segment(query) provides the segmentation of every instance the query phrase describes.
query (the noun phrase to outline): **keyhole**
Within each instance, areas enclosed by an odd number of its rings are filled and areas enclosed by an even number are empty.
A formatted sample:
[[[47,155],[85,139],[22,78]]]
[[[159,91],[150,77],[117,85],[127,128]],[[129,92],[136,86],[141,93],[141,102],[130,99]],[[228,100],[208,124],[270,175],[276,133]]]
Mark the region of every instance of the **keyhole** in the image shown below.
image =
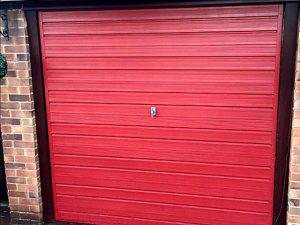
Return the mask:
[[[150,111],[152,119],[153,118],[156,116],[157,112],[157,110],[155,106],[151,106]]]

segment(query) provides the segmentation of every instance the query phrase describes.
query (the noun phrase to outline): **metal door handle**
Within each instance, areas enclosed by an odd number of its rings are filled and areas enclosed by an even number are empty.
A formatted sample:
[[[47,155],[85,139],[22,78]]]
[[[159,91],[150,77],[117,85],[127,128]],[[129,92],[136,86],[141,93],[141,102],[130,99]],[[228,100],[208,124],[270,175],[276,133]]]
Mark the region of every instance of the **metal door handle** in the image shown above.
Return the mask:
[[[157,114],[157,110],[155,106],[151,106],[150,110],[151,118],[154,118]]]

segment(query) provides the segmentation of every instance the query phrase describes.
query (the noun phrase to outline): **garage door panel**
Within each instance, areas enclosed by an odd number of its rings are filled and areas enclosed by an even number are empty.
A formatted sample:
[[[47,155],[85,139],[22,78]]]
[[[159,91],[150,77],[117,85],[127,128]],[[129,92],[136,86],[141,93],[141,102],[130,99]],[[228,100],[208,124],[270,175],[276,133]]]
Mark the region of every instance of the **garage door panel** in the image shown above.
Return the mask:
[[[272,109],[266,108],[245,108],[235,107],[237,108],[229,107],[215,107],[195,106],[159,105],[159,114],[164,117],[170,115],[174,117],[179,117],[186,116],[186,112],[194,112],[194,117],[215,118],[226,118],[268,120],[272,120]],[[123,105],[115,104],[108,104],[74,103],[50,103],[51,108],[51,112],[55,113],[60,113],[85,114],[110,115],[121,115],[125,116],[132,115],[137,115],[141,116],[149,113],[149,105],[139,105],[121,104]],[[101,111],[97,110],[101,107]]]
[[[83,47],[73,46],[75,47],[64,46],[63,48],[60,46],[51,47],[49,46],[45,52],[45,57],[71,57],[69,58],[84,57],[88,58],[91,57],[113,57],[118,56],[122,57],[135,56],[139,57],[146,56],[144,57],[163,56],[205,56],[210,57],[215,56],[219,57],[224,56],[233,56],[231,55],[240,56],[276,56],[276,48],[275,44],[273,45],[239,45],[217,46],[185,46],[187,45],[179,46],[164,46],[163,48],[160,46],[127,46],[123,47],[121,46],[97,47],[93,46],[87,47]]]
[[[215,107],[191,106],[181,106],[159,105],[159,115],[164,117],[168,116],[179,117],[185,117],[187,112],[193,112],[193,117],[197,118],[201,117],[210,119],[215,118],[230,118],[241,119],[272,120],[273,110],[268,108],[264,109],[260,108],[221,107],[223,108]],[[50,103],[50,111],[54,113],[63,113],[92,114],[96,114],[100,116],[105,115],[124,115],[122,116],[135,115],[143,116],[149,113],[149,109],[150,105],[138,105],[121,104],[123,105],[115,104],[101,104],[79,103]],[[101,107],[101,111],[97,110]]]
[[[56,80],[48,80],[48,86],[49,90],[68,91],[84,91],[99,92],[103,91],[128,92],[142,92],[165,93],[176,93],[180,92],[187,93],[224,93],[261,94],[272,94],[274,90],[274,86],[269,84],[262,84],[258,82],[251,82],[217,83],[210,83],[178,81],[109,81],[81,80],[77,81],[71,80],[66,81]]]
[[[192,106],[196,105],[201,106],[221,106],[240,107],[263,108],[273,108],[274,104],[274,100],[272,95],[259,95],[255,94],[251,95],[239,94],[206,94],[172,93],[134,93],[118,92],[120,93],[112,92],[78,92],[56,91],[49,91],[49,102],[74,103],[96,103],[119,104],[134,104],[143,105],[148,104],[163,105]]]
[[[150,21],[146,20],[137,20],[132,23],[125,21],[115,21],[92,23],[94,22],[68,22],[63,24],[54,22],[50,23],[44,22],[43,27],[44,35],[63,35],[77,34],[79,30],[86,34],[122,34],[126,33],[130,34],[141,33],[181,33],[186,32],[190,33],[211,32],[219,32],[230,31],[234,32],[249,31],[276,31],[278,28],[277,23],[279,19],[275,16],[271,17],[249,18],[244,18],[234,19],[230,18],[202,19],[199,20],[195,19],[186,19],[184,23],[179,19],[165,19],[167,20],[159,19]]]
[[[133,224],[142,225],[146,224],[149,225],[183,225],[187,223],[175,222],[163,221],[159,220],[147,219],[143,219],[136,217],[113,216],[109,215],[88,214],[77,212],[70,212],[68,213],[64,211],[59,211],[57,214],[59,219],[60,218],[69,218],[68,222],[69,221],[82,221],[80,222],[89,221],[93,224],[98,222],[96,221],[103,221],[103,223],[112,224],[119,224],[120,219],[122,221],[122,225],[129,225]],[[228,221],[218,221],[219,225],[227,225]],[[242,224],[240,223],[230,222],[231,225],[240,225]],[[191,225],[195,225],[195,223],[188,223]],[[251,224],[245,224],[245,223],[241,225],[249,225]],[[211,223],[215,224],[215,220]]]
[[[120,149],[128,146],[123,143],[127,141],[128,145],[132,144],[136,144],[136,147],[143,147],[143,149],[147,149],[150,154],[151,150],[158,149],[162,150],[166,148],[170,150],[179,149],[182,151],[186,151],[186,149],[194,150],[199,151],[199,149],[204,150],[209,150],[220,153],[218,149],[222,148],[225,153],[231,152],[232,153],[244,152],[251,155],[253,153],[252,157],[263,157],[267,156],[270,157],[272,152],[270,145],[254,144],[232,143],[205,142],[195,141],[173,140],[163,140],[155,139],[151,140],[138,138],[134,139],[117,137],[107,137],[91,136],[69,135],[57,135],[53,134],[52,137],[55,142],[53,143],[65,146],[71,145],[77,143],[77,144],[81,143],[85,147],[97,147],[100,149],[105,146],[110,147],[114,147]],[[261,154],[257,154],[256,150],[261,152]],[[146,145],[152,142],[152,145]],[[84,149],[81,149],[82,153],[83,153]],[[172,152],[177,153],[176,150]]]
[[[88,39],[84,36],[74,34],[72,35],[44,35],[44,44],[47,48],[51,46],[59,46],[61,47],[74,46],[78,47],[87,46],[93,47],[102,46],[175,46],[181,45],[188,46],[210,46],[219,45],[223,46],[230,45],[240,45],[244,44],[253,45],[277,45],[277,32],[273,31],[265,31],[255,32],[249,31],[251,32],[222,32],[222,35],[216,35],[212,32],[198,33],[186,33],[142,34],[120,34],[116,35],[110,34],[103,34],[99,35],[91,34]]]
[[[149,219],[145,219],[121,216],[104,215],[104,214],[98,215],[100,214],[89,214],[77,212],[75,212],[57,211],[57,218],[60,220],[74,221],[83,223],[87,221],[92,224],[96,224],[98,220],[99,221],[102,221],[103,224],[110,224],[121,225],[119,221],[122,221],[122,225],[133,225],[131,224],[144,225],[145,223],[148,225],[182,225],[185,223],[175,222],[170,222],[166,221]],[[196,224],[192,224],[190,225],[194,225]]]
[[[103,223],[112,224],[118,224],[119,221],[122,220],[122,225],[130,225],[134,224],[139,225],[150,225],[154,224],[161,225],[196,225],[195,223],[191,223],[173,222],[149,219],[145,219],[120,216],[103,215],[93,214],[87,216],[84,213],[72,212],[59,211],[57,214],[59,219],[60,218],[68,218],[68,221],[82,221],[80,222],[89,221],[93,224],[97,223],[97,221],[103,221]],[[228,221],[217,221],[220,223],[217,225],[227,225]],[[231,225],[246,225],[245,224],[230,222]],[[246,224],[248,225],[253,225],[252,223],[248,223]],[[212,223],[215,224],[215,222]]]
[[[100,166],[96,168],[90,167],[69,166],[67,165],[62,166],[58,165],[54,165],[56,176],[67,176],[76,178],[77,177],[82,177],[89,178],[93,180],[98,180],[100,185],[102,179],[113,180],[133,180],[136,182],[143,182],[155,184],[157,185],[164,184],[166,185],[171,183],[175,185],[192,186],[192,185],[205,187],[220,186],[227,188],[236,188],[240,189],[253,190],[269,190],[268,183],[270,179],[258,178],[246,178],[229,176],[211,175],[203,175],[183,173],[175,173],[155,171],[139,170],[132,170],[104,168]],[[138,184],[137,187],[138,190]]]
[[[235,130],[264,131],[268,131],[272,130],[273,125],[272,121],[250,120],[245,120],[247,119],[237,121],[234,119],[218,119],[210,120],[206,118],[200,118],[188,117],[184,118],[174,117],[159,117],[152,121],[149,112],[146,120],[145,116],[137,116],[131,115],[127,116],[123,116],[103,115],[100,118],[98,115],[88,114],[78,114],[56,113],[51,113],[52,122],[57,123],[87,124],[112,125],[144,126],[157,127],[190,128],[197,129],[195,128],[204,129],[214,129]]]
[[[161,70],[144,70],[139,70],[66,70],[51,70],[47,71],[47,81],[53,81],[57,82],[62,81],[62,82],[75,80],[76,81],[83,81],[87,80],[100,81],[128,81],[126,82],[139,81],[185,81],[189,82],[194,81],[207,83],[212,82],[220,83],[245,82],[255,82],[263,84],[270,84],[274,85],[274,81],[275,77],[273,71],[247,71],[243,70],[237,71],[224,71],[216,70],[212,71],[208,70]]]
[[[131,180],[124,180],[102,179],[100,184],[99,180],[91,180],[87,178],[81,177],[57,176],[58,181],[57,185],[65,185],[77,187],[78,186],[85,186],[97,188],[99,187],[117,189],[137,191],[143,191],[164,193],[183,194],[194,195],[202,197],[203,196],[208,196],[220,198],[239,199],[245,200],[262,201],[268,202],[270,195],[270,190],[259,190],[239,189],[220,187],[221,186],[207,188],[206,186],[201,186],[169,185],[161,184],[157,185],[144,182],[140,182],[136,183]]]
[[[70,155],[84,155],[88,156],[111,157],[118,157],[125,158],[159,160],[170,160],[171,156],[173,161],[194,162],[209,163],[222,164],[225,160],[227,164],[232,165],[260,166],[266,167],[275,159],[271,157],[255,157],[253,152],[247,154],[244,150],[242,150],[236,154],[230,153],[225,155],[222,151],[218,149],[214,152],[208,151],[205,149],[197,153],[189,149],[185,149],[187,153],[176,154],[169,150],[164,149],[160,150],[161,154],[159,152],[152,150],[154,151],[150,153],[142,148],[133,149],[131,153],[126,153],[130,150],[129,147],[117,149],[113,148],[114,147],[108,148],[108,147],[100,149],[95,147],[91,147],[87,146],[85,152],[78,150],[74,150],[76,147],[76,145],[57,145],[52,147],[55,153]],[[191,160],[191,157],[198,158]],[[264,151],[262,154],[266,154]]]
[[[185,195],[185,194],[198,196],[199,198],[206,197],[211,197],[210,193],[207,192],[207,185],[203,185],[200,187],[188,185],[181,185],[175,184],[171,187],[164,183],[154,183],[152,184],[138,180],[134,181],[110,179],[106,179],[106,175],[100,182],[99,178],[95,178],[95,180],[88,179],[89,177],[60,176],[60,173],[57,177],[59,185],[65,185],[77,187],[84,183],[85,186],[91,186],[95,188],[101,187],[105,188],[114,189],[128,190],[136,191],[149,192],[164,193],[176,195]],[[243,188],[237,189],[225,187],[217,187],[217,188],[210,189],[215,191],[213,196],[217,197],[221,202],[223,198],[228,199],[229,202],[231,198],[237,202],[241,197],[240,205],[244,202],[250,201],[269,202],[266,200],[262,200],[263,198],[268,199],[270,196],[269,190],[260,189],[252,190],[250,192],[249,188]],[[226,207],[235,207],[237,206],[229,205]],[[258,209],[255,208],[250,211],[255,211]],[[216,202],[212,201],[211,204],[216,204]],[[258,208],[261,204],[256,204]],[[218,209],[218,204],[214,206]],[[118,194],[115,198],[119,198]],[[247,197],[244,196],[248,193]],[[157,198],[156,201],[160,201]],[[249,208],[251,204],[247,206]],[[241,208],[237,210],[242,210]]]
[[[53,160],[55,165],[67,165],[72,166],[93,167],[97,168],[100,164],[102,168],[109,168],[126,169],[139,170],[182,173],[199,174],[211,175],[228,176],[248,178],[257,178],[266,179],[270,176],[272,172],[269,167],[259,166],[226,165],[222,164],[204,163],[189,162],[185,162],[158,160],[150,160],[127,158],[100,157],[96,156],[90,156],[70,155],[60,154],[58,153],[53,156]]]
[[[122,215],[128,211],[127,215],[132,217],[139,216],[140,218],[151,219],[163,219],[169,221],[175,221],[189,223],[196,223],[200,224],[215,221],[213,224],[220,224],[214,215],[224,218],[229,224],[231,221],[235,222],[246,223],[250,220],[255,221],[260,221],[253,224],[266,224],[266,217],[265,213],[255,213],[234,211],[228,210],[194,207],[171,205],[131,201],[111,199],[96,199],[84,197],[80,197],[72,201],[72,196],[58,196],[58,208],[65,208],[72,212],[73,211],[86,212],[86,207],[92,204],[90,212],[93,213],[100,211],[104,214],[113,215]],[[76,210],[75,204],[79,206]],[[101,204],[94,204],[98,202]]]
[[[270,162],[272,162],[274,155],[271,151],[272,147],[267,145],[252,144],[252,145],[229,143],[185,141],[179,140],[175,141],[167,140],[156,140],[121,138],[97,137],[63,136],[64,135],[53,135],[53,140],[55,143],[53,146],[53,153],[65,154],[70,155],[100,156],[130,158],[150,159],[194,162],[215,163],[230,164],[239,165],[269,166]],[[81,144],[83,149],[75,147]],[[152,144],[149,146],[146,144]]]
[[[262,144],[271,145],[272,143],[272,132],[244,131],[221,130],[207,129],[192,129],[180,128],[142,127],[103,125],[97,125],[67,124],[61,123],[63,124],[52,124],[52,134],[79,135],[89,136],[91,135],[96,136],[119,137],[142,138],[160,139],[179,140],[193,140],[204,141],[246,143]]]
[[[278,15],[279,7],[278,5],[272,5],[268,6],[252,6],[234,7],[236,8],[228,7],[209,7],[201,8],[197,7],[191,8],[182,8],[156,9],[155,11],[150,9],[132,9],[128,10],[108,11],[89,11],[89,21],[112,21],[117,20],[128,21],[132,20],[134,21],[144,19],[177,19],[180,17],[181,19],[192,18],[218,18],[247,17],[276,16]],[[77,21],[85,22],[86,11],[77,11],[75,15],[73,12],[52,12],[50,15],[46,13],[41,13],[44,22],[66,22]]]
[[[267,201],[247,200],[236,199],[228,198],[223,198],[211,196],[200,196],[194,195],[173,193],[157,192],[144,191],[123,189],[119,189],[100,187],[79,186],[63,185],[57,185],[56,188],[58,194],[61,195],[84,196],[91,197],[100,197],[114,199],[117,195],[119,199],[128,200],[141,201],[146,202],[167,203],[173,204],[194,206],[205,207],[216,207],[224,209],[249,210],[253,209],[254,206],[257,212],[268,212],[269,208]]]
[[[265,56],[257,57],[183,57],[175,56],[173,57],[142,57],[144,58],[136,57],[114,57],[80,58],[49,58],[45,65],[46,68],[51,70],[56,69],[73,69],[91,69],[89,68],[98,69],[153,69],[187,69],[218,70],[267,70],[275,70],[275,57],[263,57]]]

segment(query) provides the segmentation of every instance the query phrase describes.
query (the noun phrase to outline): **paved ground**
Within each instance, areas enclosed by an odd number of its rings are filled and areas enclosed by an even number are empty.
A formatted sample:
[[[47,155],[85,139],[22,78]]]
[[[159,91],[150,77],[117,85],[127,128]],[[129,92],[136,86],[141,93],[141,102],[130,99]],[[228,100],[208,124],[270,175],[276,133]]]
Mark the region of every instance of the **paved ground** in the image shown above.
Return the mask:
[[[0,225],[37,225],[40,223],[36,223],[27,221],[13,221],[10,219],[9,212],[8,208],[6,206],[0,205]],[[54,222],[56,223],[52,223],[42,224],[45,225],[85,225],[83,224],[68,223],[60,222]]]
[[[0,224],[2,225],[6,224],[10,224],[9,212],[5,206],[1,206],[0,204]]]

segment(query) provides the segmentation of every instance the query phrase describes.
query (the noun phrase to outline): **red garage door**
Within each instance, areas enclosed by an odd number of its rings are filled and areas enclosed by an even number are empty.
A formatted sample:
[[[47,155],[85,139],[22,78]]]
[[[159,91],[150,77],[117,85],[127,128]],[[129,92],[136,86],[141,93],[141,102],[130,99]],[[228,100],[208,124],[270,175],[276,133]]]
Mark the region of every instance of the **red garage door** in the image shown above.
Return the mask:
[[[65,11],[40,13],[40,24],[51,155],[54,196],[55,216],[57,220],[101,224],[185,224],[220,225],[272,225],[275,147],[282,11],[282,7],[278,5],[261,6],[118,10],[94,11]],[[157,113],[151,116],[151,109]]]

